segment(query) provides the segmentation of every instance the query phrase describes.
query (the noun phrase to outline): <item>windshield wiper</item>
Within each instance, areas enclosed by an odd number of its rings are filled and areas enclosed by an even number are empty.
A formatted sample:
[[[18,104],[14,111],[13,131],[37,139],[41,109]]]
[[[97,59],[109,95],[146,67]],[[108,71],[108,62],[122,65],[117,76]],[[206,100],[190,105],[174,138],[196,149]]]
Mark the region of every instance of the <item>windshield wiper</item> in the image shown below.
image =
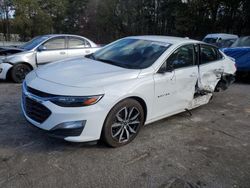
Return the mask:
[[[99,58],[95,60],[99,61],[110,64],[119,66],[119,64],[118,63],[111,60],[103,59]]]
[[[131,69],[132,67],[131,66],[127,64],[123,64],[116,62],[112,60],[103,59],[99,58],[98,58],[95,60],[99,61],[109,64],[121,67]]]

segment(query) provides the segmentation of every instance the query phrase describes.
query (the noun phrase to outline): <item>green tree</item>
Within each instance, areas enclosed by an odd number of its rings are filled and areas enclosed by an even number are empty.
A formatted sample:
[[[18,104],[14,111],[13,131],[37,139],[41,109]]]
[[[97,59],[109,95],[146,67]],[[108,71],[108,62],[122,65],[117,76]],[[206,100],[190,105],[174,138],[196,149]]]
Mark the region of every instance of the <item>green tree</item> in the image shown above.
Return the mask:
[[[0,0],[0,16],[2,25],[2,29],[1,29],[4,35],[5,39],[5,40],[9,41],[10,39],[10,18],[11,14],[10,16],[12,9],[13,11],[13,4],[12,0]]]

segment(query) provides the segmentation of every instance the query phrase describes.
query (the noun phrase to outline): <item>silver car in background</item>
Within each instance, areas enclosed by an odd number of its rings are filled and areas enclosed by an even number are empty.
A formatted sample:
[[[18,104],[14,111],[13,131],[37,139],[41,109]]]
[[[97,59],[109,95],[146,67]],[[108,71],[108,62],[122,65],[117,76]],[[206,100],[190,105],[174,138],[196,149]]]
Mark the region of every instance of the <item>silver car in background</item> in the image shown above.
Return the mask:
[[[5,79],[9,77],[16,83],[21,83],[24,79],[27,73],[41,65],[60,60],[80,56],[84,56],[92,53],[99,49],[100,47],[89,39],[79,36],[74,35],[58,34],[47,35],[39,36],[24,44],[18,47],[6,47],[0,48],[0,79]]]

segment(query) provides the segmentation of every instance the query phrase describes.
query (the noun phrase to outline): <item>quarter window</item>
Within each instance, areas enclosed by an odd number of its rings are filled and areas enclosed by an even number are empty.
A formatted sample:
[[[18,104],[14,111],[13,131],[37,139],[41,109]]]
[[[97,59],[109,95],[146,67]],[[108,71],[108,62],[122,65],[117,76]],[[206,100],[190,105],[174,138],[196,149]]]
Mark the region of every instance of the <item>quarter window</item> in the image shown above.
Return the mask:
[[[81,48],[90,47],[90,43],[87,41],[83,39],[75,38],[69,38],[69,48]]]
[[[219,60],[223,58],[223,57],[217,48],[211,46],[205,45],[200,45],[200,60],[201,58],[200,64],[203,64]]]
[[[63,38],[54,38],[56,39],[52,39],[47,42],[43,45],[46,49],[47,50],[51,50],[64,49],[65,47],[65,39]]]
[[[192,45],[186,45],[184,46],[183,46],[178,49],[168,58],[167,62],[168,66],[172,66],[175,69],[179,68],[186,67],[194,65],[194,46]]]

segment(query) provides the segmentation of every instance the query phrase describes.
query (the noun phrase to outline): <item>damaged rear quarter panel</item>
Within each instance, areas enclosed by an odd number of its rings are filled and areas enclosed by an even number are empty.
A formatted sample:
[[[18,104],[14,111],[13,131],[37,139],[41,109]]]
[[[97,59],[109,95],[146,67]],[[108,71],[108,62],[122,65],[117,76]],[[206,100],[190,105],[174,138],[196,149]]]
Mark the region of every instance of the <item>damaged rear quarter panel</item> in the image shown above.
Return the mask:
[[[200,76],[201,74],[200,83],[201,87],[206,90],[213,92],[214,91],[216,86],[224,74],[225,75],[234,75],[236,71],[235,62],[224,54],[222,53],[224,57],[223,59],[213,62],[201,65],[200,66]]]
[[[230,74],[234,75],[236,71],[236,66],[235,61],[232,60],[232,59],[225,55],[225,59],[223,61],[224,73],[226,74]]]
[[[214,62],[201,65],[200,66],[200,88],[204,89],[205,90],[213,92],[223,73],[223,64],[221,59],[220,62],[216,61]]]

